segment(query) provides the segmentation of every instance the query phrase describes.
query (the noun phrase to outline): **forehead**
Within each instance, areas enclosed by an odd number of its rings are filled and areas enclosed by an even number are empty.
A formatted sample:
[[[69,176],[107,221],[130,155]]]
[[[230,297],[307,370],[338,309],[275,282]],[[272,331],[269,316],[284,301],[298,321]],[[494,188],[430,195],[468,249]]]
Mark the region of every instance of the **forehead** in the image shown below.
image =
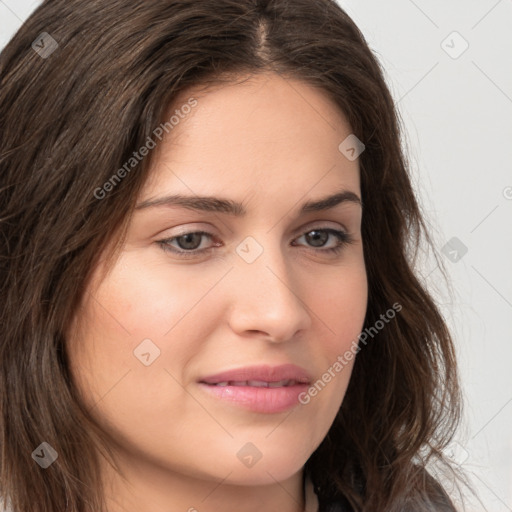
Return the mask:
[[[149,178],[140,196],[143,201],[165,191],[203,195],[226,195],[227,190],[232,194],[242,196],[249,192],[278,200],[284,196],[302,195],[315,187],[324,192],[332,188],[359,191],[359,161],[350,161],[338,149],[341,142],[351,134],[351,129],[342,112],[323,90],[297,80],[288,79],[273,73],[255,75],[242,82],[227,83],[206,89],[202,88],[190,89],[175,100],[168,116],[175,114],[173,128],[159,145]],[[197,103],[191,108],[184,108],[192,97]]]

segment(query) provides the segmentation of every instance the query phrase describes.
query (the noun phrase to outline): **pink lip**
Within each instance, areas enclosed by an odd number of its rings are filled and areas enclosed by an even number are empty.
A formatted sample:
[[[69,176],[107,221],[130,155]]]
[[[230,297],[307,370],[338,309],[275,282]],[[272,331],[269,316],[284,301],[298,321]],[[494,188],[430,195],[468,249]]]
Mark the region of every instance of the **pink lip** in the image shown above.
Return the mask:
[[[276,366],[264,365],[241,368],[223,372],[200,379],[200,382],[208,384],[215,384],[221,382],[255,380],[270,382],[276,382],[286,379],[300,381],[298,382],[309,384],[311,378],[306,370],[298,366],[291,364]]]
[[[306,370],[294,365],[288,364],[276,367],[268,366],[260,366],[248,367],[224,372],[203,378],[199,383],[203,390],[217,399],[224,400],[255,412],[271,414],[281,412],[299,404],[299,394],[307,390],[312,379]],[[284,380],[295,380],[294,384],[285,386],[269,388],[246,385],[233,385],[234,382],[253,381],[271,382],[275,383]],[[228,382],[228,385],[216,386],[215,384]]]

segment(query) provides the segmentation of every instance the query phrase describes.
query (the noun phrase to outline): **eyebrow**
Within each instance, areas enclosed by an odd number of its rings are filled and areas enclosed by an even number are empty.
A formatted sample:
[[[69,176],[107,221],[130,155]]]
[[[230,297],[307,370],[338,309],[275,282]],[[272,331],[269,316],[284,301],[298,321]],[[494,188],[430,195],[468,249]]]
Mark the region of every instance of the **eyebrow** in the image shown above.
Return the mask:
[[[178,206],[189,209],[210,212],[222,213],[240,217],[246,215],[247,211],[241,203],[228,199],[210,196],[188,196],[177,194],[144,201],[138,204],[135,209],[138,210],[154,207],[167,207]],[[306,202],[300,207],[299,214],[322,211],[331,209],[342,203],[354,203],[358,204],[362,207],[362,202],[358,195],[351,191],[345,190],[339,192],[321,199]]]

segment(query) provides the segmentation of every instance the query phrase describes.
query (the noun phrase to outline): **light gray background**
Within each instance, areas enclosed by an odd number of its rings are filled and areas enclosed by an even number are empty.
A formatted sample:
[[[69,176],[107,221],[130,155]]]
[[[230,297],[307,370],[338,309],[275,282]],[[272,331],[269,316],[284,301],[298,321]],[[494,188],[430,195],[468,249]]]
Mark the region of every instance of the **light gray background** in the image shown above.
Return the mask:
[[[511,269],[512,233],[512,0],[461,0],[448,2],[439,0],[338,0],[360,28],[386,70],[387,78],[403,119],[415,186],[435,236],[438,251],[454,236],[468,249],[465,254],[452,245],[441,255],[453,284],[453,294],[443,289],[440,270],[430,256],[421,261],[420,269],[425,281],[436,296],[456,338],[466,404],[466,422],[450,452],[467,472],[482,501],[469,504],[469,511],[512,512],[512,273]],[[40,2],[27,0],[0,0],[0,48],[4,46]]]

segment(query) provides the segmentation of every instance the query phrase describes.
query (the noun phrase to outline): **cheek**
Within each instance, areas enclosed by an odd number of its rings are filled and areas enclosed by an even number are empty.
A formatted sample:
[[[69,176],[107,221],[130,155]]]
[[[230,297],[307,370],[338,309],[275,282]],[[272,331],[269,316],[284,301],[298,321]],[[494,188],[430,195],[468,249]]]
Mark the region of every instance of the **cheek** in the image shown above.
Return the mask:
[[[148,336],[152,334],[159,337],[166,335],[172,329],[200,302],[202,298],[215,284],[222,275],[222,268],[212,273],[202,273],[201,279],[197,279],[197,271],[193,266],[175,265],[170,271],[169,264],[155,257],[140,258],[135,251],[124,253],[110,276],[104,281],[95,294],[97,299],[122,325],[127,331],[136,335]]]
[[[68,350],[72,372],[81,383],[81,389],[86,389],[93,395],[89,398],[95,403],[122,379],[124,388],[137,376],[140,386],[157,389],[155,376],[159,371],[159,378],[168,382],[170,378],[164,369],[169,368],[177,379],[182,380],[181,369],[186,367],[187,361],[199,351],[195,340],[203,340],[205,327],[213,321],[214,309],[201,307],[201,303],[226,271],[220,268],[202,275],[201,279],[194,278],[194,270],[190,267],[176,265],[175,271],[169,272],[169,266],[150,258],[143,260],[134,252],[124,252],[110,274],[99,283],[101,272],[99,267],[92,279],[79,312],[81,328],[70,330]],[[144,366],[144,358],[151,362],[150,366]],[[123,378],[129,371],[130,379]],[[129,393],[139,393],[133,389]]]
[[[144,339],[150,339],[163,351],[171,339],[182,338],[185,326],[190,340],[201,339],[195,337],[194,333],[201,329],[201,324],[207,324],[214,313],[212,309],[203,308],[204,299],[215,293],[214,288],[226,271],[224,267],[218,265],[207,272],[201,272],[201,279],[198,278],[198,270],[192,265],[169,265],[160,255],[147,251],[150,255],[142,257],[135,251],[124,253],[112,272],[92,294],[95,299],[89,321],[101,326],[102,332],[114,338],[123,339],[126,346],[114,345],[111,350],[132,353]],[[190,352],[194,348],[189,344],[180,344],[173,341],[173,357],[180,359],[181,345],[190,346]],[[201,322],[197,322],[198,313],[200,313]]]
[[[311,298],[311,307],[315,312],[319,322],[323,324],[331,335],[326,337],[325,351],[336,357],[350,346],[353,340],[357,340],[363,326],[366,313],[368,295],[366,271],[363,264],[351,266],[325,282],[322,290],[312,288]]]
[[[322,333],[316,340],[317,344],[312,350],[312,356],[316,361],[317,374],[306,395],[302,395],[301,402],[308,407],[308,403],[315,411],[315,416],[322,419],[317,426],[322,428],[319,432],[319,439],[325,435],[340,407],[348,385],[356,358],[359,336],[362,330],[366,313],[368,292],[366,271],[363,264],[353,264],[341,269],[330,279],[318,279],[315,287],[311,282],[308,304],[316,321],[318,333]],[[322,282],[322,287],[317,286]]]

